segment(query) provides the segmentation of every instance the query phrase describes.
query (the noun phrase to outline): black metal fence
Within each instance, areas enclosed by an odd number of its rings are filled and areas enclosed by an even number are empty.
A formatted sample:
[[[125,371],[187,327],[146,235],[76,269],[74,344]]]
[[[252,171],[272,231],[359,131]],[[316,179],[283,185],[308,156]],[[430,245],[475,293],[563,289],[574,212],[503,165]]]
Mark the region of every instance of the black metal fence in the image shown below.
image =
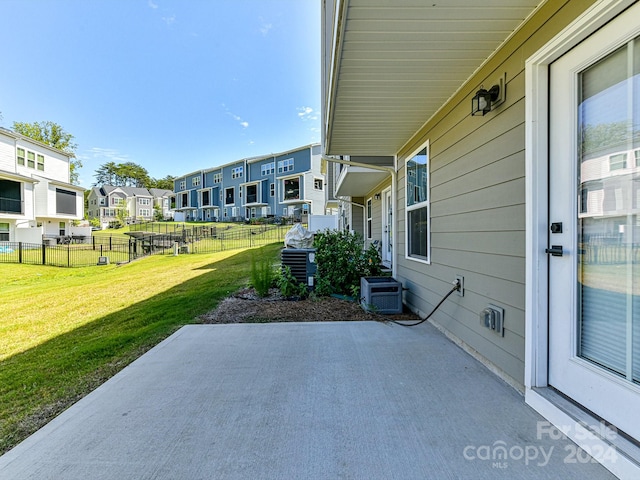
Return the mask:
[[[95,244],[74,244],[60,245],[38,244],[19,242],[0,242],[0,263],[16,263],[36,265],[44,265],[64,267],[76,267],[96,265],[103,262],[118,263],[129,262],[139,256],[136,241],[123,242],[113,242],[109,245]]]
[[[228,226],[194,226],[164,233],[157,233],[146,231],[129,232],[130,240],[119,235],[95,234],[88,243],[73,243],[61,245],[35,244],[20,242],[0,242],[0,263],[14,263],[46,265],[64,267],[78,267],[95,265],[105,263],[125,263],[144,256],[158,254],[166,255],[181,254],[213,253],[228,250],[255,247],[284,241],[284,236],[291,227],[282,225],[258,225],[239,228]]]

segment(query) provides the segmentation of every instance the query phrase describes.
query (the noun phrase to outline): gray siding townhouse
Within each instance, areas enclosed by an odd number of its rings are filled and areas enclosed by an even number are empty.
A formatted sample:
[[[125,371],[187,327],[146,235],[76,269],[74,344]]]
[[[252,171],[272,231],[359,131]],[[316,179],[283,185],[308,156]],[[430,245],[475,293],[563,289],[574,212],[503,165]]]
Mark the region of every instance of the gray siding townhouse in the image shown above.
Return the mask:
[[[175,190],[172,202],[176,213],[175,218],[187,221],[245,221],[253,219],[278,217],[300,219],[309,214],[323,214],[325,209],[325,195],[324,176],[321,172],[320,145],[314,144],[284,152],[239,160],[205,170],[201,170],[184,175],[175,179]]]
[[[578,425],[605,423],[609,428],[594,439],[602,452],[615,445],[616,457],[593,456],[620,478],[639,478],[640,406],[640,215],[640,3],[628,0],[512,0],[508,2],[434,2],[363,0],[323,1],[323,159],[334,163],[335,193],[349,228],[361,229],[369,241],[380,241],[394,276],[404,285],[404,303],[424,317],[461,276],[465,294],[451,296],[432,318],[433,324],[521,393],[525,402],[565,431],[578,445],[587,447]],[[503,322],[479,321],[500,315]]]
[[[145,188],[104,185],[100,187],[92,187],[88,197],[88,218],[98,218],[104,228],[121,217],[128,223],[144,221],[152,221],[155,217],[155,208],[159,208],[165,218],[170,218],[172,214],[169,208],[169,199],[172,192],[164,189],[153,189],[149,190]]]
[[[70,235],[70,229],[73,221],[82,219],[84,214],[84,189],[70,183],[70,157],[58,150],[7,129],[0,127],[0,241],[35,243],[41,243],[45,236],[63,236]]]

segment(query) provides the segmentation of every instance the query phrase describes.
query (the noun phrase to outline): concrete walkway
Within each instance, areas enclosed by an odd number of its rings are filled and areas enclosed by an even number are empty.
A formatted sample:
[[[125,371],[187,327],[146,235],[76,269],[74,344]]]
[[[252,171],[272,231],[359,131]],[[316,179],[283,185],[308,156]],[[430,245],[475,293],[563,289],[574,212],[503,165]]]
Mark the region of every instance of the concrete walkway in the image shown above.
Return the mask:
[[[523,402],[523,398],[427,323],[413,329],[375,322],[187,325],[1,458],[0,479],[93,479],[475,479],[601,479],[614,478],[596,463],[571,462],[574,443],[548,435],[548,424]]]

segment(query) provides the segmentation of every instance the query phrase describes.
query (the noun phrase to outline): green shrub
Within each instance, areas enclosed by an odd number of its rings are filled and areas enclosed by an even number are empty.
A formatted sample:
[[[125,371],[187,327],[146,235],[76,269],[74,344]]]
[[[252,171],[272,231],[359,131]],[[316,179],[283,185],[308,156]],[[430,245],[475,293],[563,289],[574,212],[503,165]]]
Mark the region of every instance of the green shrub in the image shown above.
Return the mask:
[[[376,276],[381,274],[380,264],[381,258],[378,249],[372,244],[364,250],[364,240],[361,235],[345,231],[327,230],[315,234],[314,243],[316,250],[315,258],[317,263],[316,284],[316,294],[320,296],[334,294],[349,295],[357,297],[360,285],[360,278],[364,276]]]
[[[274,285],[275,275],[273,265],[268,258],[262,258],[259,263],[256,260],[252,255],[251,262],[251,283],[259,297],[265,297],[269,294],[269,289]]]
[[[306,298],[309,292],[306,285],[298,281],[292,273],[290,267],[286,265],[284,265],[277,280],[277,284],[283,296],[288,298],[295,297]]]

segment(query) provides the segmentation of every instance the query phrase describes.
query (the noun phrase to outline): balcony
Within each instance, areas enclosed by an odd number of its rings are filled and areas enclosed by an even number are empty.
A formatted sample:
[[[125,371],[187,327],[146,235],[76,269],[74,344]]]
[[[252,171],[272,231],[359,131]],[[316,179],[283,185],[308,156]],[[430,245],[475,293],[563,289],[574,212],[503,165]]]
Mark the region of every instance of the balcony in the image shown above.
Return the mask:
[[[24,214],[24,207],[23,209],[24,202],[20,199],[11,198],[0,196],[0,213],[11,214]]]

